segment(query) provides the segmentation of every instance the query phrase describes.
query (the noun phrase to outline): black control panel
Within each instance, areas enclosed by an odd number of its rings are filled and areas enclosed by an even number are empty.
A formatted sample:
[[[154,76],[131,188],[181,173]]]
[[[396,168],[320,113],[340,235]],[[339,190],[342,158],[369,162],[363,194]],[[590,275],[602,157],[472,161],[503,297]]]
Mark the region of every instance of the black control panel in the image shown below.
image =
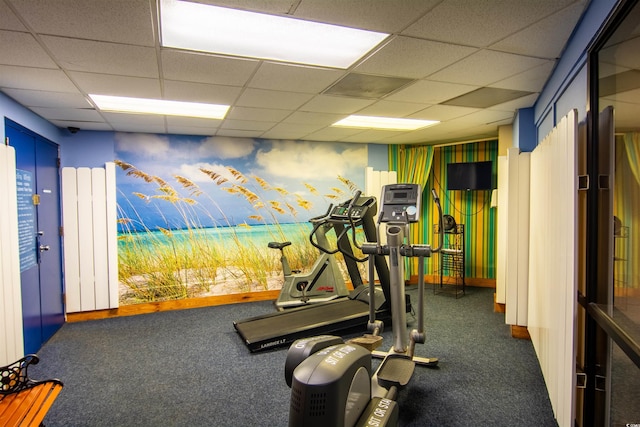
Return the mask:
[[[379,222],[396,223],[419,222],[421,202],[421,187],[417,184],[389,184],[382,187],[381,202],[379,217]]]
[[[371,208],[375,209],[376,202],[375,198],[362,196],[355,201],[350,211],[350,218],[354,221],[360,220],[367,212]],[[349,205],[351,200],[348,201],[334,207],[329,215],[332,220],[343,220],[347,222],[349,221]]]

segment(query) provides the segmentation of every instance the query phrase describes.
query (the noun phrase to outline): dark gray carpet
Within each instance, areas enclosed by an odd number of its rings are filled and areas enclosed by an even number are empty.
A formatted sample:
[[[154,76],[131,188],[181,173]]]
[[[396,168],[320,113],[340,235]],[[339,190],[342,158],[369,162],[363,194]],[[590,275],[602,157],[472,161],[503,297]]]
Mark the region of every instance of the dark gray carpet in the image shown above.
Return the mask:
[[[289,391],[283,376],[286,349],[254,354],[249,352],[233,329],[233,321],[273,311],[272,302],[256,302],[69,324],[65,325],[40,351],[41,363],[33,367],[32,376],[40,379],[56,377],[64,381],[65,387],[45,419],[47,427],[65,426],[286,426],[288,422]],[[512,338],[503,314],[493,313],[493,289],[467,288],[467,295],[458,299],[446,294],[426,293],[427,344],[417,348],[417,355],[440,358],[436,369],[417,367],[411,382],[400,394],[401,426],[556,426],[540,369],[531,342]],[[389,327],[382,347],[387,350],[392,341]],[[417,291],[411,288],[412,301],[416,302]]]

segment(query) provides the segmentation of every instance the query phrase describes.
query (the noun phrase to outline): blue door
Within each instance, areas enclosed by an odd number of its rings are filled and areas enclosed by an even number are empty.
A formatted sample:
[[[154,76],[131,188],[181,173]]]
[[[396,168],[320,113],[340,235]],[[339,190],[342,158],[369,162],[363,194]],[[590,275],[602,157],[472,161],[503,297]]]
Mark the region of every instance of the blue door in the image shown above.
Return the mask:
[[[38,352],[41,347],[64,323],[61,241],[60,233],[61,221],[59,191],[60,187],[59,166],[59,150],[57,145],[6,118],[5,123],[6,135],[16,152],[18,212],[22,293],[23,326],[25,354]]]

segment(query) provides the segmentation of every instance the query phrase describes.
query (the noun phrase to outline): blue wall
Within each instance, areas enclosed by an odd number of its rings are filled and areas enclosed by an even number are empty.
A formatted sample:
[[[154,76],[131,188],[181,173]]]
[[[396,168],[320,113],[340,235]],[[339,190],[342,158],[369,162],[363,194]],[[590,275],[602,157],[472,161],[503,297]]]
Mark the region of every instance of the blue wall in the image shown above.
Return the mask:
[[[578,121],[584,121],[586,117],[588,88],[587,83],[587,64],[588,54],[587,49],[597,35],[610,14],[618,4],[620,0],[592,0],[575,29],[567,45],[551,76],[546,83],[534,107],[534,120],[537,131],[537,139],[539,143],[559,121],[572,109],[578,109]]]
[[[5,118],[7,118],[54,142],[59,144],[61,134],[61,130],[49,122],[45,120],[31,111],[23,107],[2,93],[0,93],[0,135],[2,135],[3,143],[6,135],[5,130]]]

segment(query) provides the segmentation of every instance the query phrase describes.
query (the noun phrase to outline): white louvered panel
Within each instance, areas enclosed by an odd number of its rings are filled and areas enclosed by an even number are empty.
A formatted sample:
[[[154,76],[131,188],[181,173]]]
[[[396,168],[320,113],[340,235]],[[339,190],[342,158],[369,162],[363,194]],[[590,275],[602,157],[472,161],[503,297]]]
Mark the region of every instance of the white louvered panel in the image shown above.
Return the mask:
[[[505,310],[505,320],[507,324],[513,325],[517,325],[518,289],[518,280],[517,267],[519,264],[517,260],[518,250],[518,231],[517,227],[518,207],[517,199],[518,187],[518,158],[520,151],[517,147],[512,147],[507,150],[507,197],[503,199],[507,207],[508,214],[506,220],[506,248],[505,299],[506,303]]]
[[[92,222],[94,279],[95,301],[95,309],[97,310],[109,308],[108,248],[107,237],[106,210],[106,189],[105,168],[93,168],[91,171],[91,178]]]
[[[66,312],[81,312],[80,289],[79,254],[78,217],[77,176],[75,168],[66,167],[62,169],[62,194],[64,241],[64,274],[66,298]]]
[[[109,308],[115,308],[119,307],[118,274],[117,233],[117,203],[116,180],[116,172],[115,163],[109,162],[105,164],[105,172],[106,176],[105,183],[106,207],[107,246],[108,266],[109,300]]]
[[[91,192],[92,188],[91,181],[91,168],[77,168],[77,175],[78,215],[78,236],[80,289],[81,311],[95,310],[96,305],[94,281],[94,265],[93,222]]]
[[[508,168],[506,156],[498,156],[498,194],[497,198],[498,202],[497,211],[497,241],[496,264],[496,302],[502,304],[506,304],[506,265],[507,243],[507,224],[508,212],[507,193],[508,184],[507,180]]]
[[[522,326],[527,326],[528,307],[529,267],[529,252],[530,190],[530,162],[531,154],[525,152],[518,155],[518,189],[517,194],[518,214],[517,219],[518,241],[517,260],[518,264],[517,271],[518,295],[516,324]]]
[[[117,234],[115,171],[115,164],[108,162],[104,168],[63,168],[63,203],[65,238],[65,285],[67,292],[67,312],[74,312],[98,310],[118,307]]]
[[[529,286],[529,323],[528,328],[545,380],[554,412],[560,426],[572,426],[574,417],[573,393],[575,386],[575,350],[574,346],[577,278],[576,264],[577,248],[577,186],[576,158],[577,114],[574,110],[560,122],[532,153],[531,172],[531,204]]]
[[[0,241],[0,365],[6,365],[18,359],[24,355],[23,339],[21,291],[18,233],[17,201],[16,192],[16,175],[15,152],[14,148],[6,145],[0,145],[0,233],[2,237]]]

